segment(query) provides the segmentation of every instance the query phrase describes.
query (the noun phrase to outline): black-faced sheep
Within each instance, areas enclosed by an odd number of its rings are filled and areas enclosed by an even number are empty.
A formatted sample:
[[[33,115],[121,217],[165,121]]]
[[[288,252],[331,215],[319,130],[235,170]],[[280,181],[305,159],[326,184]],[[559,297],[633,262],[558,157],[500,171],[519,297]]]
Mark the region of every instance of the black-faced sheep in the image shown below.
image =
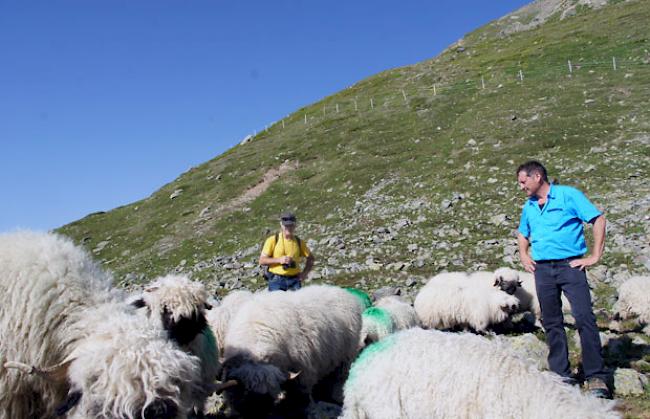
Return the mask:
[[[0,419],[43,417],[66,414],[68,418],[184,418],[190,406],[185,401],[200,383],[199,359],[182,351],[166,337],[164,331],[134,313],[124,300],[124,295],[111,287],[111,278],[94,263],[86,252],[75,246],[69,240],[57,235],[28,232],[0,234]]]
[[[439,329],[463,329],[470,328],[478,332],[484,332],[492,325],[501,323],[509,319],[510,314],[517,310],[519,304],[517,298],[506,293],[488,283],[481,281],[470,281],[466,273],[453,272],[436,275],[420,290],[414,301],[414,307],[423,327]]]
[[[533,314],[538,322],[541,320],[541,310],[537,296],[534,277],[533,273],[517,271],[513,269],[504,267],[496,270],[493,274],[488,272],[473,274],[470,278],[477,279],[481,279],[489,282],[493,281],[495,286],[515,296],[519,301],[519,312],[527,311]],[[565,313],[571,313],[571,306],[565,295],[561,293],[562,308]]]
[[[559,417],[576,418],[620,418],[614,410],[615,403],[582,394],[578,389],[562,382],[560,377],[550,372],[541,372],[528,363],[511,354],[497,342],[476,335],[465,333],[459,334],[413,328],[389,336],[367,348],[353,364],[344,391],[343,419],[446,418],[519,418],[542,419]]]
[[[304,409],[313,388],[324,377],[340,368],[346,371],[357,352],[361,321],[362,307],[355,296],[340,288],[322,285],[306,287],[294,292],[268,292],[255,294],[252,300],[245,304],[232,319],[225,340],[225,359],[223,365],[224,394],[229,405],[245,417],[262,417],[277,406],[298,404],[298,409]],[[284,403],[279,403],[285,397]]]
[[[158,278],[144,288],[139,299],[132,302],[133,305],[144,310],[149,318],[161,328],[167,331],[168,337],[179,345],[185,351],[198,357],[201,361],[202,384],[192,396],[192,403],[197,413],[202,413],[206,400],[215,390],[220,367],[219,360],[219,351],[215,337],[206,319],[206,309],[211,308],[207,301],[208,294],[203,284],[181,275],[169,275]]]

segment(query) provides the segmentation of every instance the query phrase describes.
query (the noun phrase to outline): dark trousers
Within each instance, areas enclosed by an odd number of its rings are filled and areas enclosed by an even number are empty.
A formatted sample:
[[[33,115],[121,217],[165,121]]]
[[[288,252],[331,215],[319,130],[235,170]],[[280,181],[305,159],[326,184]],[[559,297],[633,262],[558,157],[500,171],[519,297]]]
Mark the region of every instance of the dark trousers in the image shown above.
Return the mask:
[[[301,288],[301,283],[297,275],[295,276],[286,276],[270,273],[269,274],[268,286],[269,291],[282,291],[297,290]]]
[[[585,272],[577,268],[570,267],[568,261],[561,262],[537,263],[535,271],[535,283],[542,314],[542,324],[544,328],[549,349],[548,363],[551,370],[564,377],[570,377],[570,370],[567,338],[564,327],[564,320],[562,311],[561,292],[564,292],[571,305],[571,309],[580,337],[582,360],[585,378],[596,377],[606,379],[604,370],[599,333],[592,307],[589,289]]]

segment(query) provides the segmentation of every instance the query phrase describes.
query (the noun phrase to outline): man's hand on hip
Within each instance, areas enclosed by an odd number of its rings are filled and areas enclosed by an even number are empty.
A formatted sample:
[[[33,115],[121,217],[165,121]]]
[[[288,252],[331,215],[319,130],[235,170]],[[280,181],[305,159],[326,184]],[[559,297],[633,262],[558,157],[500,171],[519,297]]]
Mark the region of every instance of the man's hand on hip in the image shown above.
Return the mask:
[[[599,261],[598,257],[594,255],[583,258],[581,258],[570,261],[569,265],[574,268],[578,268],[583,271],[586,267],[594,265]]]

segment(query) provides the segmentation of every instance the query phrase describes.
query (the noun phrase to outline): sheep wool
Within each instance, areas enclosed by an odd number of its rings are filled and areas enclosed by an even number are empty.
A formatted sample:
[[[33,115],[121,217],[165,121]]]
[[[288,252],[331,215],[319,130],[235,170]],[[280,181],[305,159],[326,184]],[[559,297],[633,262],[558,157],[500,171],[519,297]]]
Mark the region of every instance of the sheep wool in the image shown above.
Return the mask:
[[[220,355],[223,355],[223,350],[225,346],[225,337],[230,325],[231,319],[241,307],[253,298],[253,293],[247,290],[235,290],[226,295],[220,303],[207,311],[206,316],[208,322],[216,338],[217,344],[221,352]]]
[[[190,393],[199,380],[198,359],[185,354],[165,338],[162,330],[134,313],[124,298],[124,293],[112,288],[110,275],[103,272],[87,253],[62,236],[32,232],[18,232],[0,235],[0,359],[0,419],[53,417],[59,405],[69,417],[119,417],[123,418],[150,417],[184,418],[188,407],[182,396]]]
[[[413,328],[389,336],[367,348],[354,363],[344,389],[343,419],[440,418],[518,418],[544,419],[553,417],[600,418],[620,418],[619,414],[614,410],[615,402],[595,398],[581,393],[579,389],[563,383],[558,375],[548,372],[542,372],[517,357],[510,354],[497,342],[476,335],[465,333],[459,334]]]
[[[614,306],[614,312],[622,318],[627,319],[637,317],[640,324],[645,325],[644,333],[650,335],[650,276],[635,276],[630,278],[620,285],[618,292],[618,299]]]

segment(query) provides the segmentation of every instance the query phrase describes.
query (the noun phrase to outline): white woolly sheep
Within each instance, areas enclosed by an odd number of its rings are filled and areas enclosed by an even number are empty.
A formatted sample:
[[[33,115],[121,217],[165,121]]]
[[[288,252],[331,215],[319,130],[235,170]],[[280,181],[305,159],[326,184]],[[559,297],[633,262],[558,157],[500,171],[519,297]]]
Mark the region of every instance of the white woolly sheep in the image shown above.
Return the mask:
[[[253,293],[247,290],[234,290],[224,297],[218,305],[214,305],[211,309],[206,312],[206,318],[216,338],[217,344],[222,356],[225,345],[225,337],[229,328],[231,320],[233,317],[242,306],[253,298]]]
[[[306,287],[294,292],[265,292],[254,295],[253,299],[243,306],[232,319],[225,340],[223,379],[226,399],[231,407],[246,417],[262,417],[286,396],[286,401],[279,405],[298,405],[298,409],[304,409],[314,386],[327,375],[340,369],[346,371],[356,354],[361,326],[361,315],[362,307],[354,295],[338,287],[319,285]]]
[[[360,342],[362,347],[367,345],[397,331],[419,326],[420,322],[414,308],[409,304],[397,296],[385,296],[376,301],[375,306],[365,310],[362,315],[362,329]]]
[[[211,307],[207,302],[208,294],[203,284],[181,275],[168,275],[157,279],[145,287],[139,299],[132,302],[134,306],[143,308],[152,321],[156,322],[159,327],[166,330],[169,338],[177,343],[184,350],[191,354],[198,356],[201,361],[202,384],[196,393],[192,395],[192,403],[197,413],[202,413],[207,399],[215,390],[215,383],[219,373],[219,352],[215,337],[206,319],[206,309]]]
[[[164,332],[148,320],[136,315],[124,300],[124,294],[112,288],[110,276],[103,272],[87,253],[76,246],[69,240],[57,235],[31,232],[0,234],[0,419],[42,417],[67,414],[67,418],[184,418],[190,406],[185,401],[200,382],[198,359],[182,351],[166,337]]]
[[[635,276],[630,278],[621,284],[618,291],[618,299],[613,308],[616,316],[625,319],[636,317],[638,321],[641,325],[645,325],[644,333],[650,335],[650,276]]]
[[[496,325],[509,319],[509,315],[518,308],[518,299],[482,281],[470,281],[466,274],[457,272],[440,274],[434,277],[420,290],[414,302],[414,308],[422,324],[426,328],[447,329],[470,328],[478,332],[484,332],[492,325]]]
[[[389,336],[367,348],[353,364],[344,390],[345,400],[342,415],[342,419],[440,418],[513,418],[542,419],[560,417],[604,419],[621,417],[614,411],[615,402],[595,398],[581,393],[579,389],[562,382],[560,377],[550,372],[543,372],[507,351],[500,342],[467,333],[450,333],[412,328]]]

